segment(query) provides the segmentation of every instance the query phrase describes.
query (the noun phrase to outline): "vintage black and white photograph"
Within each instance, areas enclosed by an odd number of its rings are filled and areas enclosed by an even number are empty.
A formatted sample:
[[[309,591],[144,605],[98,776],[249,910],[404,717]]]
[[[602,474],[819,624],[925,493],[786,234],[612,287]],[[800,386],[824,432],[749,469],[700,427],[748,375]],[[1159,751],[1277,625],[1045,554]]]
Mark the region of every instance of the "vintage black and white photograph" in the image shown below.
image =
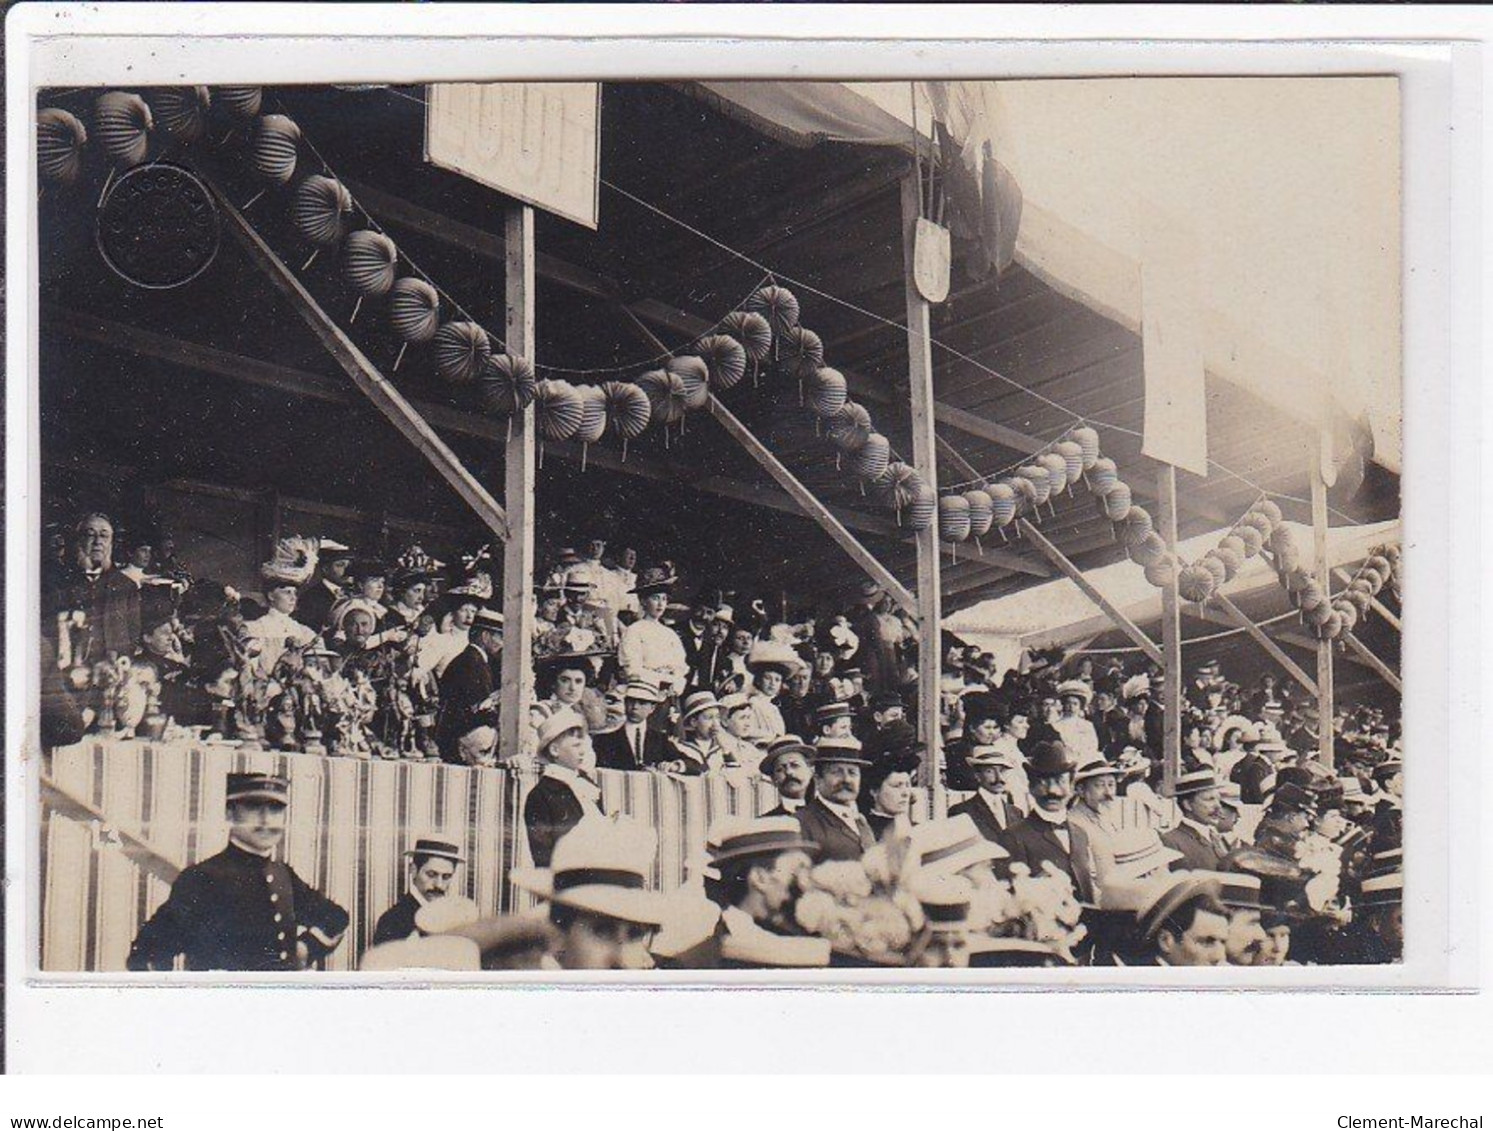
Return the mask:
[[[1126,967],[1339,967],[1402,964],[1406,757],[1401,708],[1401,102],[1395,76],[491,82],[41,87],[34,91],[37,299],[38,590],[34,970],[39,975],[260,975],[330,984],[338,974],[578,980],[597,970],[728,981],[744,970],[827,982],[1042,967],[1069,986]]]

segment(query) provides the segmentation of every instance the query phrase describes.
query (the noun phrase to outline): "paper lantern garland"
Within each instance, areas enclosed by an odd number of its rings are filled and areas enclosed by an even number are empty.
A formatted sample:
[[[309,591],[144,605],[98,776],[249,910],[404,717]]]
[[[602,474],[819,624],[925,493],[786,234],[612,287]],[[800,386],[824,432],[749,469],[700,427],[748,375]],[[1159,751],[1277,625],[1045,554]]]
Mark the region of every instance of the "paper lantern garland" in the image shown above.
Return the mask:
[[[890,459],[890,442],[879,433],[872,432],[866,438],[860,447],[854,451],[851,462],[853,472],[862,479],[870,481],[879,480],[886,473]]]
[[[107,155],[119,166],[134,166],[144,161],[148,153],[153,116],[149,106],[138,94],[115,91],[109,91],[99,96],[95,104],[94,117],[94,135]]]
[[[1049,452],[1039,457],[1035,462],[1047,471],[1050,485],[1049,498],[1060,496],[1069,486],[1068,465],[1064,457],[1054,452]]]
[[[625,442],[642,434],[650,423],[652,412],[652,403],[646,392],[636,384],[619,381],[608,381],[601,386],[606,399],[608,422],[617,435]]]
[[[1019,501],[1016,489],[1009,482],[1003,481],[984,488],[992,503],[992,525],[998,528],[1004,528],[1012,522],[1015,516]]]
[[[1046,503],[1051,493],[1052,480],[1050,475],[1045,467],[1037,464],[1028,464],[1018,468],[1016,472],[1017,477],[1029,483],[1032,490],[1032,495],[1035,505],[1039,506]]]
[[[747,309],[730,313],[720,321],[720,329],[740,343],[749,361],[759,363],[767,358],[771,352],[773,337],[772,327],[762,314]]]
[[[645,393],[650,403],[650,419],[666,428],[682,420],[685,414],[688,393],[681,376],[666,369],[659,369],[644,373],[636,383]]]
[[[1158,534],[1152,531],[1128,548],[1128,554],[1133,561],[1143,566],[1150,566],[1160,561],[1167,553],[1164,539]]]
[[[1144,572],[1145,579],[1151,584],[1159,588],[1169,585],[1175,579],[1177,571],[1177,563],[1175,557],[1169,553],[1164,551],[1161,557],[1149,564],[1145,565]]]
[[[1100,457],[1091,465],[1088,472],[1091,489],[1096,495],[1101,497],[1107,494],[1119,481],[1117,466],[1114,461],[1105,457]]]
[[[393,285],[397,275],[398,251],[392,240],[384,234],[369,230],[358,230],[348,236],[343,248],[343,273],[346,280],[360,295],[373,296],[386,294]]]
[[[1110,520],[1117,523],[1126,518],[1130,511],[1132,504],[1132,494],[1130,488],[1124,482],[1119,482],[1104,496],[1102,500],[1105,513]]]
[[[708,404],[710,394],[708,365],[698,356],[685,356],[671,359],[665,364],[665,369],[679,378],[684,390],[684,406],[687,411],[697,411],[704,408]]]
[[[151,92],[148,99],[157,121],[174,140],[188,144],[198,141],[206,135],[211,101],[209,90],[205,85],[183,87],[161,88]]]
[[[800,380],[805,380],[826,362],[823,344],[818,334],[801,326],[792,326],[782,333],[782,353],[793,375]]]
[[[515,415],[534,401],[537,383],[534,368],[527,358],[502,352],[492,353],[485,359],[481,375],[478,379],[480,400],[484,410],[495,415]]]
[[[340,242],[345,233],[347,222],[353,210],[353,199],[348,190],[336,179],[320,174],[315,174],[305,178],[297,188],[291,206],[292,219],[297,229],[308,241],[321,246],[330,246]]]
[[[455,384],[471,384],[482,375],[492,349],[488,334],[481,326],[469,321],[452,321],[441,326],[434,337],[434,351],[437,374],[445,381]]]
[[[970,535],[978,540],[986,535],[994,523],[995,513],[994,499],[988,490],[978,488],[964,491],[963,497],[969,513]]]
[[[586,445],[599,442],[605,433],[607,424],[606,395],[601,387],[590,385],[577,386],[577,392],[580,397],[582,406],[582,418],[574,438]]]
[[[920,532],[930,529],[938,515],[940,502],[937,492],[919,477],[915,485],[912,497],[905,511],[905,520],[908,527],[915,532]]]
[[[874,431],[869,413],[859,403],[848,401],[828,423],[826,434],[832,444],[843,453],[854,453],[860,451]]]
[[[1154,523],[1150,514],[1143,507],[1132,505],[1128,510],[1120,523],[1120,537],[1126,546],[1136,546],[1154,531]]]
[[[1184,567],[1178,572],[1177,581],[1180,595],[1184,600],[1201,604],[1209,599],[1213,594],[1216,584],[1213,574],[1202,565],[1195,563]]]
[[[758,289],[745,303],[746,312],[758,314],[765,318],[775,336],[780,339],[799,324],[800,310],[798,300],[787,288],[776,285],[769,285]]]
[[[87,132],[82,122],[70,112],[57,108],[47,108],[40,111],[37,116],[38,171],[42,177],[65,184],[76,182],[83,166],[83,152],[88,139]]]
[[[1084,471],[1092,470],[1100,457],[1100,438],[1098,432],[1091,427],[1083,426],[1073,430],[1070,439],[1079,446]]]
[[[1054,445],[1054,453],[1065,461],[1067,483],[1070,487],[1077,484],[1082,478],[1085,468],[1085,456],[1083,448],[1076,442],[1067,439]]]
[[[696,352],[706,365],[710,384],[716,392],[725,392],[736,386],[745,375],[747,367],[747,353],[741,343],[727,334],[711,334],[700,339],[695,345]]]

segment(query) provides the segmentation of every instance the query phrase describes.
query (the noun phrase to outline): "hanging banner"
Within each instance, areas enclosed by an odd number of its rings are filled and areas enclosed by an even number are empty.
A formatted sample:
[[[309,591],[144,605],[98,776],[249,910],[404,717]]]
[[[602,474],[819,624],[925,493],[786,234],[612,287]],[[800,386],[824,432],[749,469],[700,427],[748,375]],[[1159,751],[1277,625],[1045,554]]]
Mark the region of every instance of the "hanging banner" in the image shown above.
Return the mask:
[[[1143,455],[1202,476],[1207,476],[1207,415],[1200,280],[1196,257],[1184,234],[1174,229],[1154,244],[1157,254],[1148,258],[1140,270],[1144,385]]]
[[[598,226],[600,92],[599,83],[464,83],[431,85],[427,92],[426,161],[462,174],[493,189],[593,229]]]

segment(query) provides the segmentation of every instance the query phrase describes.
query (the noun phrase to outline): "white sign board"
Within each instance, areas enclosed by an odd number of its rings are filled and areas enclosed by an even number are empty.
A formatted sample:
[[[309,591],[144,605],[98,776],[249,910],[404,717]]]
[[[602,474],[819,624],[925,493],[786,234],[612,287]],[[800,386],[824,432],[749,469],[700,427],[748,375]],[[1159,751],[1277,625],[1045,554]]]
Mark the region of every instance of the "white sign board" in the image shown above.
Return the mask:
[[[600,83],[460,83],[429,86],[425,159],[518,199],[595,229],[598,223]]]

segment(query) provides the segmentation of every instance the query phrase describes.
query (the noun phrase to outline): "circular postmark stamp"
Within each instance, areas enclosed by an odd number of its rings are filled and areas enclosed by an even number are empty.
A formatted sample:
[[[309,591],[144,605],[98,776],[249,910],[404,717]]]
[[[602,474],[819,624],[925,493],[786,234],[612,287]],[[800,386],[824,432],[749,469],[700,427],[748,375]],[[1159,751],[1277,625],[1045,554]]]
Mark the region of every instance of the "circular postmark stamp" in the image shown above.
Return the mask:
[[[210,192],[198,177],[185,168],[168,162],[135,167],[118,178],[100,204],[97,216],[97,242],[103,258],[116,273],[134,285],[154,289],[167,289],[185,284],[207,269],[219,249],[220,233],[218,210]]]

